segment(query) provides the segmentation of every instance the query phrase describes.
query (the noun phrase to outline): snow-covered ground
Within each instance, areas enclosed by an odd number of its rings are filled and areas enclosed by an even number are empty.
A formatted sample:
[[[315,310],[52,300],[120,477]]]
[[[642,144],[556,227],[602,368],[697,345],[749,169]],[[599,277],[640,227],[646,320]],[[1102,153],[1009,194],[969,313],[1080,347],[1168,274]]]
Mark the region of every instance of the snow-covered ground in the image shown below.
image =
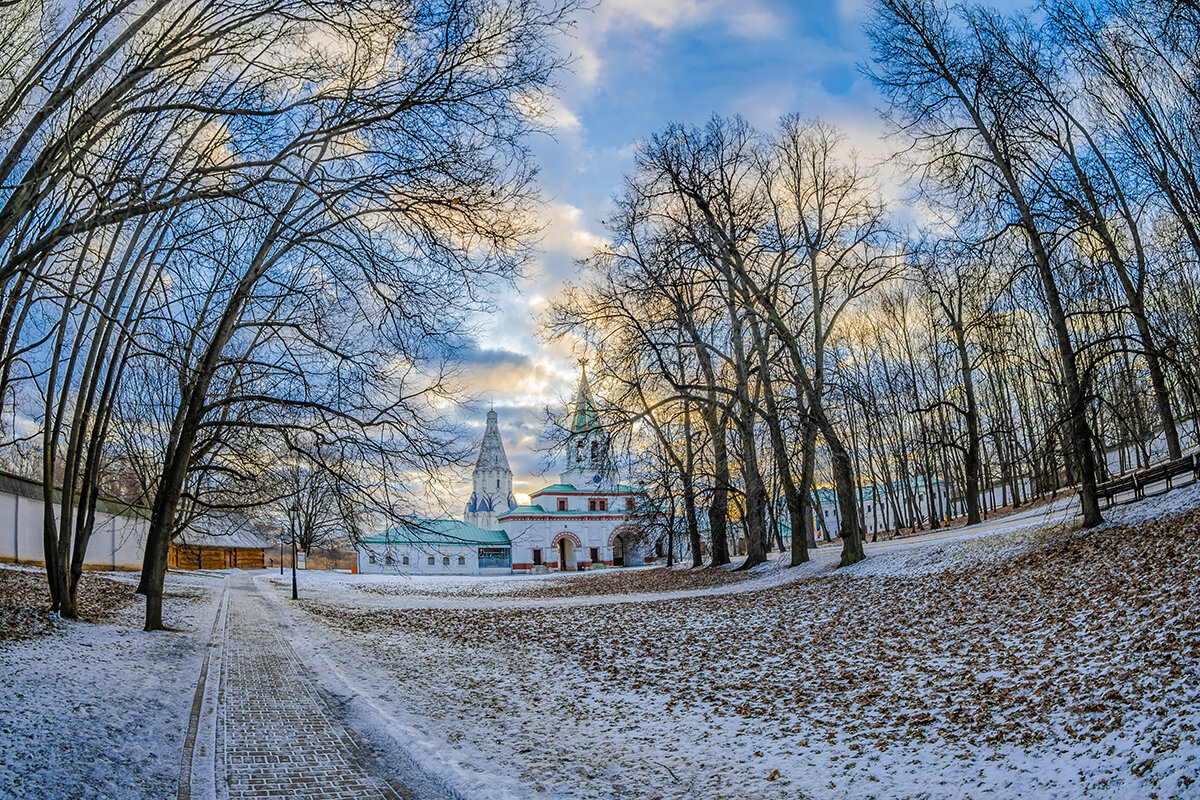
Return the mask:
[[[379,577],[306,573],[290,635],[329,688],[352,700],[362,723],[388,732],[418,761],[473,798],[900,798],[1021,797],[1200,798],[1200,488],[1194,487],[1111,512],[1102,530],[1078,532],[1070,499],[973,528],[869,546],[867,562],[836,570],[837,549],[824,547],[801,569],[772,564],[696,586],[660,570],[494,579]],[[288,587],[275,576],[261,575],[261,589],[278,600]]]
[[[221,576],[201,573],[168,576],[163,612],[170,623],[184,629],[180,632],[142,633],[143,604],[132,593],[137,574],[87,574],[83,578],[103,587],[103,613],[96,614],[98,594],[81,593],[83,614],[97,617],[91,622],[68,622],[16,605],[0,643],[0,798],[29,798],[33,800],[158,800],[177,796],[181,751],[191,711],[198,673],[211,627]],[[43,571],[5,567],[1,582],[32,593],[28,603],[44,608],[45,581]]]
[[[773,562],[747,572],[644,569],[497,578],[420,578],[301,573],[301,603],[290,603],[290,580],[265,571],[254,576],[283,632],[347,721],[395,770],[427,771],[468,800],[524,800],[528,797],[741,800],[796,798],[1200,798],[1200,486],[1111,511],[1103,528],[1081,532],[1071,498],[976,526],[869,545],[866,562],[837,570],[837,547],[819,547],[810,563],[792,570]],[[93,622],[65,622],[37,612],[40,571],[5,567],[0,579],[0,798],[174,798],[184,738],[225,577],[222,573],[169,574],[166,614],[182,633],[141,633],[142,604],[129,594],[135,574],[88,575]]]

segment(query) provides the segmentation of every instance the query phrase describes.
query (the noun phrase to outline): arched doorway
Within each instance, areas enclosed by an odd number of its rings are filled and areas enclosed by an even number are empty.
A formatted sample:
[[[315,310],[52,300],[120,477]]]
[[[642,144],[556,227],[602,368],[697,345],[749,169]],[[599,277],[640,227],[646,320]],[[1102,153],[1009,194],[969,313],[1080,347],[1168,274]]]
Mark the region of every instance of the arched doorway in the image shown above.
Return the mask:
[[[578,549],[582,547],[581,542],[575,534],[565,531],[555,535],[552,543],[557,553],[557,566],[560,571],[574,570],[576,566]]]
[[[609,545],[612,549],[613,557],[613,566],[617,567],[628,566],[639,566],[645,564],[645,556],[642,546],[642,533],[640,529],[631,525],[622,525],[612,532],[609,538]]]

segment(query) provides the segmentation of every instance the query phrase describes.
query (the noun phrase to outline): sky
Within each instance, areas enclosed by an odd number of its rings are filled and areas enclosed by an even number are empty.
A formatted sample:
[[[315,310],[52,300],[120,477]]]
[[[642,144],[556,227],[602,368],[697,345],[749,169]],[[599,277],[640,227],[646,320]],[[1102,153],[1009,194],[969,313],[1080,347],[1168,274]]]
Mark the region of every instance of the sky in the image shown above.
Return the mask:
[[[554,480],[558,470],[539,449],[546,407],[561,407],[573,397],[579,376],[578,356],[568,345],[547,343],[539,333],[538,319],[550,297],[578,273],[575,260],[588,255],[604,238],[602,218],[632,165],[636,145],[670,123],[701,124],[714,114],[741,115],[757,128],[768,131],[787,112],[820,118],[843,129],[864,156],[877,157],[885,152],[877,93],[859,68],[870,52],[862,29],[866,0],[599,0],[593,9],[580,14],[572,36],[560,41],[573,60],[571,70],[560,78],[561,90],[546,115],[554,136],[537,136],[531,143],[546,204],[538,258],[517,285],[497,290],[495,312],[481,318],[468,376],[477,401],[466,404],[464,420],[479,441],[488,407],[496,408],[519,499]],[[464,503],[470,492],[470,468],[451,492],[450,505]]]

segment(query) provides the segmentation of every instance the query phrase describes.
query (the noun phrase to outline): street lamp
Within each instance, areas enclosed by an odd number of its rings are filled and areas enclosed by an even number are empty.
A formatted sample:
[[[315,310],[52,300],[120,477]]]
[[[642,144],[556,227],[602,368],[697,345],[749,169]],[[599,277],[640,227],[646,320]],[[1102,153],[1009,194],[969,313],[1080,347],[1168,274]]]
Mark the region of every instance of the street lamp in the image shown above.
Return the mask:
[[[291,537],[291,546],[292,596],[292,600],[298,600],[296,568],[296,530],[297,520],[299,516],[299,507],[297,502],[290,507],[288,512]]]

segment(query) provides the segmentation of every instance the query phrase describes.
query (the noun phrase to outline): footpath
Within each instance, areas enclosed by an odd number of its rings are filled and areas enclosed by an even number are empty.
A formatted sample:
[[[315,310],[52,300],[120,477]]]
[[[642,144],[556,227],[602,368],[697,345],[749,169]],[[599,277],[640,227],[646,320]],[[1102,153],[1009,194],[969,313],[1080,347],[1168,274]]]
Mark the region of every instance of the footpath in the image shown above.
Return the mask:
[[[300,661],[248,573],[228,576],[197,691],[181,766],[178,800],[408,800],[419,796],[384,776],[388,772],[359,738],[341,720],[332,701],[318,687],[313,675]]]

